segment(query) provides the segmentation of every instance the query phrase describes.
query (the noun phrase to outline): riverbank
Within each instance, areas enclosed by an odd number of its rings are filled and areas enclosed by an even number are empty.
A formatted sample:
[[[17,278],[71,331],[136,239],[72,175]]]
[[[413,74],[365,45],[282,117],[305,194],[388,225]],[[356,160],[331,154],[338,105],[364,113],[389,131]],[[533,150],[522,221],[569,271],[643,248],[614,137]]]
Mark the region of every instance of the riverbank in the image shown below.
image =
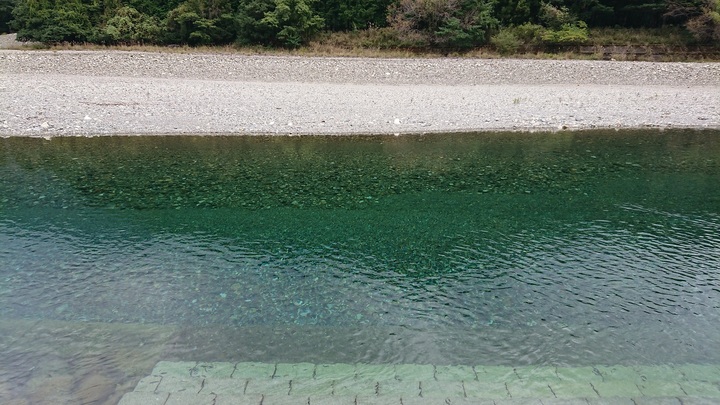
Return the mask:
[[[677,63],[440,58],[427,59],[305,58],[301,57],[102,51],[22,51],[4,50],[0,52],[0,133],[4,136],[39,136],[146,134],[403,134],[413,133],[512,130],[527,131],[604,128],[720,128],[720,63]]]

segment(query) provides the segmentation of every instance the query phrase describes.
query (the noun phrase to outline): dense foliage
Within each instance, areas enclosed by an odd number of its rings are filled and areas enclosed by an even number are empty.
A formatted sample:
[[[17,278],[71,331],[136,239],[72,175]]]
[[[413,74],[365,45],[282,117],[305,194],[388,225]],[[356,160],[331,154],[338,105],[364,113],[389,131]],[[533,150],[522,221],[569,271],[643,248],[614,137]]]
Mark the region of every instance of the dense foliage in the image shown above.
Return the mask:
[[[10,32],[10,28],[9,24],[12,18],[12,11],[15,6],[15,0],[0,0],[0,33]]]
[[[321,31],[344,31],[383,27],[397,43],[406,46],[456,49],[471,48],[490,43],[501,52],[514,52],[523,47],[543,46],[547,47],[581,44],[588,40],[588,27],[658,27],[666,25],[682,25],[699,42],[717,43],[720,39],[720,0],[388,0],[0,0],[0,32],[17,31],[19,39],[49,43],[66,42],[92,42],[104,44],[176,44],[202,45],[219,44],[256,44],[289,47],[299,47]]]

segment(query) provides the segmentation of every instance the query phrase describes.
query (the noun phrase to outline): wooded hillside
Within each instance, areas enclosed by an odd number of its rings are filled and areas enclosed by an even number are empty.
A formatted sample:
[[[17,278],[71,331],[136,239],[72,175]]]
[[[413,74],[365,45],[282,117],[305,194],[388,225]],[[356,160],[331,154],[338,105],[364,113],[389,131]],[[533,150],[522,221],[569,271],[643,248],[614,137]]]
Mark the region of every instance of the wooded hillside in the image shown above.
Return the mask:
[[[534,45],[555,46],[582,44],[588,40],[588,27],[617,27],[654,28],[666,26],[682,27],[697,44],[720,43],[720,0],[364,0],[0,0],[0,32],[17,31],[19,39],[49,43],[68,42],[90,42],[104,44],[186,44],[190,45],[255,44],[286,47],[299,47],[323,31],[379,30],[381,41],[392,46],[453,49],[469,49],[490,43],[497,49],[511,52],[522,46]]]

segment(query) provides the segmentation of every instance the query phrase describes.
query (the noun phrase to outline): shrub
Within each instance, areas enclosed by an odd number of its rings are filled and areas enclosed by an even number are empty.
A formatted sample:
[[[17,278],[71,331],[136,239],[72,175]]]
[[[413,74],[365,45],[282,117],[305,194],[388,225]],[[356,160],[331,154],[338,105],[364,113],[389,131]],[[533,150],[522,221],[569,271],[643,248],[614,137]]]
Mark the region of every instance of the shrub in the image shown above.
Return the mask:
[[[399,34],[402,39],[422,45],[423,43],[434,47],[469,48],[484,44],[487,40],[487,32],[497,26],[497,21],[492,15],[491,4],[484,0],[401,0],[390,8],[388,19],[391,25]]]
[[[556,46],[560,46],[577,45],[585,43],[589,40],[586,22],[580,20],[564,6],[557,6],[547,3],[542,3],[539,14],[539,19],[543,24],[543,29],[532,30],[532,34],[539,37],[540,42],[545,45]],[[531,30],[527,30],[529,35]]]
[[[159,22],[156,18],[148,16],[139,12],[131,7],[125,6],[116,10],[113,16],[109,19],[101,30],[99,36],[100,42],[119,43],[127,44],[136,43],[150,43],[159,41],[161,30]]]
[[[371,28],[359,32],[362,38],[360,42],[361,46],[368,48],[388,49],[389,48],[400,48],[403,44],[396,31],[388,27],[382,28]]]
[[[552,45],[559,45],[563,46],[572,45],[577,45],[585,43],[589,40],[587,26],[584,22],[581,21],[574,24],[565,24],[558,30],[547,30],[542,36],[542,41],[547,44]]]
[[[520,25],[513,28],[513,32],[517,38],[519,38],[523,43],[527,45],[534,46],[540,44],[542,40],[542,36],[546,31],[545,27],[538,24],[526,23],[521,25]]]
[[[558,7],[548,3],[542,3],[539,13],[539,18],[544,26],[554,30],[561,30],[566,25],[573,24],[578,20],[575,16],[571,14],[567,7],[562,6]]]
[[[491,44],[493,45],[498,52],[505,55],[517,53],[523,43],[521,39],[513,32],[514,30],[507,28],[501,30],[490,39]]]
[[[701,9],[701,13],[698,15],[689,19],[685,25],[688,30],[697,41],[704,42],[720,41],[720,0],[705,0]]]

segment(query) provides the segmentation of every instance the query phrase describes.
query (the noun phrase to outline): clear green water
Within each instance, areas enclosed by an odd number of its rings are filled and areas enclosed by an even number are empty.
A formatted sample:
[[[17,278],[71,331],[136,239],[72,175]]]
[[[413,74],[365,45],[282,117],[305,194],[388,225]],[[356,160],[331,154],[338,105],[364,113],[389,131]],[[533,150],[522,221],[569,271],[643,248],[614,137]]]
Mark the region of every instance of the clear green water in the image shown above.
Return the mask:
[[[575,133],[509,133],[384,137],[141,137],[26,139],[0,139],[0,309],[3,319],[177,326],[167,357],[194,360],[433,363],[438,364],[645,364],[720,361],[720,131],[598,131]]]

